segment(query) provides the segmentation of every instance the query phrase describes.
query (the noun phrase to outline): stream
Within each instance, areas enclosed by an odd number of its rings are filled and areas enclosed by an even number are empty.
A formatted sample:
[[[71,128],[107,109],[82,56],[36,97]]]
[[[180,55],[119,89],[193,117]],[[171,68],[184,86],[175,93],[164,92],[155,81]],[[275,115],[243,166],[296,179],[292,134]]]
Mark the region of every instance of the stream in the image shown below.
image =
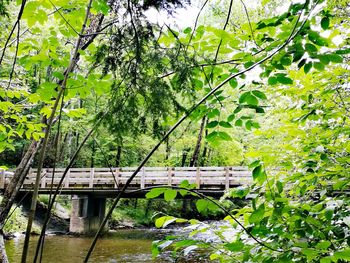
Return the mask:
[[[96,247],[91,257],[89,262],[116,262],[120,263],[133,262],[173,262],[169,259],[164,258],[152,260],[151,249],[152,241],[163,237],[167,234],[158,230],[146,229],[128,229],[111,232],[99,239]],[[65,235],[50,235],[45,238],[45,248],[43,254],[43,263],[77,263],[82,262],[92,241],[92,237],[80,237]],[[25,237],[21,236],[5,242],[6,249],[10,262],[20,262],[24,238]],[[34,250],[38,240],[38,236],[32,236],[30,243],[30,249],[28,258],[28,262],[32,262]]]
[[[158,229],[154,228],[136,229],[121,229],[109,232],[99,239],[89,262],[98,263],[160,263],[175,262],[170,256],[170,251],[163,253],[160,258],[152,259],[151,249],[152,241],[162,239],[166,236],[172,235],[176,235],[185,237],[195,227],[191,225],[185,228],[179,227],[173,227],[169,229]],[[92,241],[92,237],[83,236],[61,235],[49,235],[45,237],[45,246],[42,263],[78,263],[82,262]],[[24,236],[20,236],[5,242],[6,250],[10,261],[15,263],[20,262],[24,240]],[[237,231],[227,230],[229,223],[221,221],[209,221],[206,223],[202,223],[201,227],[206,227],[210,225],[216,229],[224,228],[226,230],[222,234],[226,240],[232,240]],[[176,262],[181,263],[201,263],[210,262],[205,255],[201,253],[194,253],[180,258]],[[210,243],[221,242],[214,230],[203,233],[199,233],[195,235],[197,239]],[[28,262],[32,262],[34,250],[37,244],[38,236],[32,236],[30,240]]]

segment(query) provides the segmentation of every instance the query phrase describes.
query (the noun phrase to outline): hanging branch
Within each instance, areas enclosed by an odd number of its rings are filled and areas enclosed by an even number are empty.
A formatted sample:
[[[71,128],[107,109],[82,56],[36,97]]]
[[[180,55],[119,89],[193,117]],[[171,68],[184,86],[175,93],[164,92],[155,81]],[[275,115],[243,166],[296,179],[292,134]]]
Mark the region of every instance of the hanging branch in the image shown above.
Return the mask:
[[[262,48],[257,44],[257,43],[254,36],[254,32],[252,26],[249,14],[245,3],[244,4],[244,0],[240,0],[241,4],[242,4],[247,18],[251,33],[252,39],[255,45],[260,49]]]
[[[125,193],[130,194],[148,191],[157,188],[163,188],[181,190],[185,190],[193,195],[209,201],[216,205],[219,208],[228,216],[230,216],[250,237],[260,245],[270,250],[278,252],[287,252],[284,250],[276,249],[271,247],[265,243],[254,236],[235,216],[233,216],[231,212],[214,199],[209,197],[202,193],[196,190],[192,189],[185,188],[179,186],[160,185],[156,186],[146,187],[142,189],[133,190],[125,192]]]
[[[199,18],[201,14],[201,13],[207,4],[209,0],[206,0],[201,7],[196,17],[192,32],[190,36],[190,38],[187,44],[186,49],[185,51],[187,52],[189,46],[193,38],[194,34],[195,31],[198,23]]]
[[[104,115],[100,117],[94,126],[85,136],[83,140],[74,154],[71,159],[69,163],[65,169],[52,197],[51,201],[48,205],[47,211],[44,223],[43,223],[40,235],[38,241],[36,249],[36,258],[38,254],[41,248],[39,248],[43,245],[43,241],[50,217],[53,206],[59,193],[60,189],[69,170],[74,164],[79,153],[82,148],[91,135],[94,133],[101,123],[104,117],[105,117],[105,113]]]
[[[9,77],[9,81],[7,87],[7,89],[9,89],[12,81],[13,75],[14,72],[17,59],[20,37],[20,21],[18,21],[17,26],[17,32],[16,43],[16,47],[13,61],[11,71]]]
[[[236,73],[232,74],[223,81],[212,90],[200,100],[181,118],[177,121],[174,125],[165,135],[154,147],[143,160],[129,178],[114,200],[110,208],[100,226],[92,242],[83,263],[87,263],[91,255],[99,237],[103,230],[107,222],[113,211],[117,205],[123,194],[131,183],[134,178],[137,174],[150,158],[159,147],[172,133],[193,111],[200,105],[207,100],[207,99],[231,80],[251,70],[269,60],[273,57],[280,51],[286,47],[300,32],[304,27],[305,24],[308,20],[309,16],[315,7],[318,3],[318,0],[316,3],[300,26],[298,30],[297,29],[301,16],[303,12],[300,13],[290,34],[286,41],[282,45],[277,48],[264,58],[263,58],[249,67]],[[307,0],[304,5],[304,11],[308,2]]]
[[[9,42],[13,34],[15,29],[19,23],[22,17],[23,13],[27,0],[23,0],[21,4],[20,10],[18,14],[17,19],[11,30],[9,35],[6,40],[5,44],[2,50],[2,54],[0,58],[0,64],[1,66],[4,56],[5,52],[7,48]]]
[[[64,93],[62,96],[59,114],[58,118],[58,122],[57,133],[54,140],[54,155],[53,170],[52,174],[51,183],[49,194],[49,199],[48,203],[52,202],[51,201],[53,188],[55,173],[56,169],[56,165],[58,158],[58,146],[59,136],[61,128],[62,110],[63,112],[64,104]],[[38,249],[35,254],[34,261],[35,263],[37,260],[38,255],[37,251],[39,250],[41,252],[40,255],[40,261],[38,262],[41,262],[43,249],[44,245],[45,235],[44,236],[41,243],[40,242],[39,249]]]
[[[28,217],[28,221],[23,249],[21,262],[26,263],[27,256],[32,225],[33,224],[36,208],[39,186],[41,173],[43,166],[47,144],[53,121],[59,102],[64,91],[67,83],[68,77],[75,67],[79,56],[79,48],[81,47],[82,37],[80,36],[84,33],[88,20],[92,3],[92,0],[90,0],[87,7],[86,12],[85,18],[82,26],[81,33],[78,38],[76,42],[75,48],[70,60],[69,66],[65,72],[63,81],[59,87],[59,91],[55,101],[49,118],[43,141],[43,145],[41,150],[39,154],[37,172],[36,176],[35,185],[32,198],[31,206]]]

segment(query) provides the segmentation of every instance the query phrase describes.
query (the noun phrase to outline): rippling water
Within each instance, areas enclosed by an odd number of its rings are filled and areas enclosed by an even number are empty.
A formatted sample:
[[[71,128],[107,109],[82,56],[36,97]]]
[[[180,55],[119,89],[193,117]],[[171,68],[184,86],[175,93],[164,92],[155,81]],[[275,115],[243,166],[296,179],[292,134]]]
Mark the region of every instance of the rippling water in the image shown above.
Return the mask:
[[[150,263],[159,262],[172,262],[163,258],[161,259],[153,260],[151,254],[151,245],[153,240],[158,239],[165,234],[152,230],[120,230],[110,233],[99,240],[89,262],[116,262],[120,263],[133,262],[145,262]],[[45,240],[45,246],[42,263],[77,263],[82,262],[91,243],[92,239],[91,237],[57,236],[47,236]],[[20,262],[24,238],[20,237],[6,242],[6,248],[10,262]],[[37,243],[38,237],[31,237],[29,257],[28,262],[32,261],[34,249]]]

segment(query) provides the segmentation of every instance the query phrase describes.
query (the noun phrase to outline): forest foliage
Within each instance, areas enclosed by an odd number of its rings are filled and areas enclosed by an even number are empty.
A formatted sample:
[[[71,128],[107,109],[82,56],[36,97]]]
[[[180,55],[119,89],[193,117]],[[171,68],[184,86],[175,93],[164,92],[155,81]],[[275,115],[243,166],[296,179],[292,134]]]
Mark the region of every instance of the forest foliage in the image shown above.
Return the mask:
[[[197,233],[209,230],[210,226],[195,220],[169,215],[156,218],[156,227],[165,227],[173,222],[193,224],[194,230],[186,241],[171,237],[154,243],[153,252],[157,256],[162,250],[172,248],[177,253],[190,253],[194,250],[205,251],[210,259],[222,262],[345,262],[350,260],[350,214],[347,194],[350,177],[349,76],[349,21],[350,9],[348,1],[293,1],[284,9],[282,1],[256,1],[256,6],[237,0],[198,3],[200,12],[194,24],[186,28],[179,28],[173,25],[152,23],[147,16],[147,10],[155,8],[173,14],[177,8],[190,4],[185,1],[127,1],[83,0],[59,1],[54,0],[22,1],[0,1],[1,50],[0,55],[0,165],[16,167],[32,141],[43,141],[48,135],[48,149],[41,166],[67,166],[91,129],[96,129],[74,162],[74,166],[121,166],[138,165],[160,139],[165,141],[146,164],[151,166],[246,165],[251,169],[254,183],[248,186],[232,189],[222,199],[247,199],[249,204],[242,208],[229,211],[218,201],[198,194],[186,180],[177,188],[156,188],[147,193],[148,198],[164,197],[167,202],[179,196],[194,195],[200,198],[196,203],[197,210],[202,213],[223,209],[230,225],[215,232],[222,242],[217,244],[207,243],[190,238]],[[236,235],[228,239],[223,234],[228,228],[236,229]],[[41,164],[40,158],[36,158],[33,165]]]

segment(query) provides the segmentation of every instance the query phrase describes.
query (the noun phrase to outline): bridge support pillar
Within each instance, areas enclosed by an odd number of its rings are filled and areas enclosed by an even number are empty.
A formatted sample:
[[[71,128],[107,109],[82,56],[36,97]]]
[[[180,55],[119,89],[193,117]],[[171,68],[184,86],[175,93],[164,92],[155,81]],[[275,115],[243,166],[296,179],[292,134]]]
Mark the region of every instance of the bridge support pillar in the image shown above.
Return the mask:
[[[73,195],[72,198],[72,203],[70,223],[70,232],[75,233],[85,234],[89,234],[93,233],[97,231],[103,219],[105,214],[106,204],[106,198],[99,198],[91,196],[85,195]]]

